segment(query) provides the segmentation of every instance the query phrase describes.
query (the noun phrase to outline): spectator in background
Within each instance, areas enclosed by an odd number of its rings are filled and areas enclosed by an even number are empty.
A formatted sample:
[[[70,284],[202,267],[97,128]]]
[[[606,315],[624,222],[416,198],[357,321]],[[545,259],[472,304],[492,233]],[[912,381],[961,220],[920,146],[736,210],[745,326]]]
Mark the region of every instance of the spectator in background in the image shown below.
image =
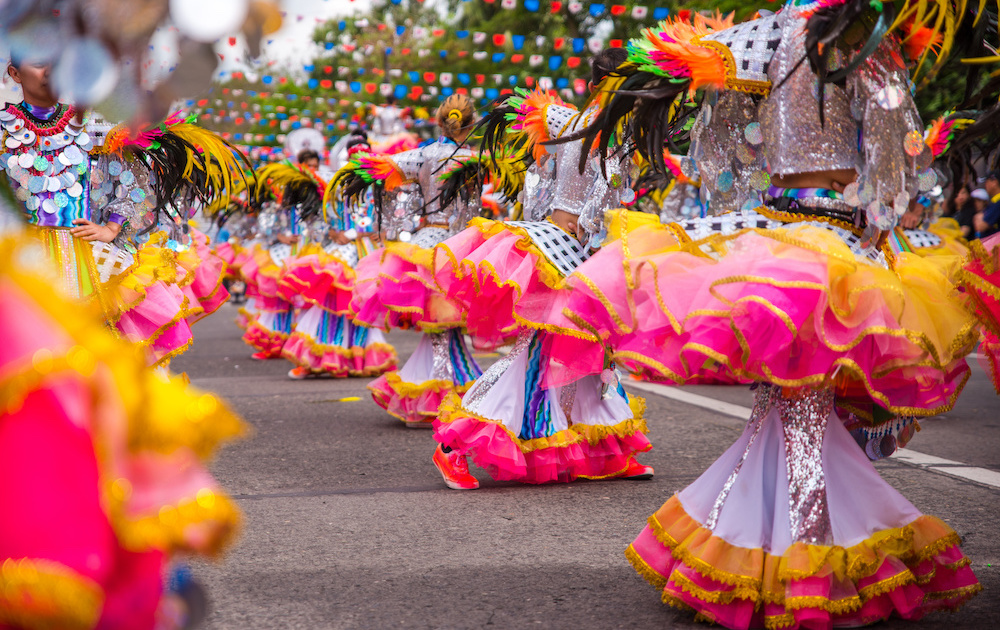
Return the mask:
[[[989,195],[989,200],[982,211],[978,211],[974,217],[974,227],[976,234],[976,238],[985,238],[1000,231],[1000,171],[991,171],[987,176],[984,184],[985,192]]]
[[[949,216],[955,219],[961,228],[963,237],[967,239],[972,237],[973,233],[973,218],[977,210],[968,185],[962,185],[955,192],[953,196],[949,201],[948,210],[945,216]],[[981,196],[988,197],[984,190]]]
[[[298,153],[297,158],[298,163],[307,167],[314,171],[318,169],[320,165],[320,157],[318,153],[311,149],[304,149]]]

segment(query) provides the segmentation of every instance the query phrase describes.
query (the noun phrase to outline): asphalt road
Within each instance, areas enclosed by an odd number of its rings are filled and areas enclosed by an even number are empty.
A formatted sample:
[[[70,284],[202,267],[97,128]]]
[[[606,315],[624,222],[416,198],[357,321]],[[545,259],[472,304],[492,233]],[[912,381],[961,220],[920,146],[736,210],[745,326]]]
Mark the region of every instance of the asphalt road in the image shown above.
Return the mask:
[[[474,471],[482,485],[476,492],[447,490],[430,460],[435,446],[430,431],[407,429],[370,401],[364,379],[291,381],[284,376],[291,365],[284,361],[254,362],[233,321],[237,309],[228,305],[195,327],[196,344],[172,365],[195,384],[225,397],[255,430],[252,437],[224,448],[213,464],[215,474],[244,511],[244,529],[238,543],[217,563],[195,564],[195,573],[208,589],[213,606],[206,627],[214,629],[438,628],[698,628],[691,615],[664,607],[657,594],[631,568],[622,553],[649,517],[672,494],[690,483],[741,434],[742,420],[654,394],[646,394],[652,451],[641,458],[657,470],[650,482],[608,481],[536,486],[492,482],[482,471]],[[959,629],[1000,627],[1000,487],[948,475],[947,465],[932,470],[892,459],[876,464],[881,474],[921,510],[944,519],[964,538],[964,549],[985,590],[958,613],[930,615],[917,625],[897,620],[876,628]],[[977,365],[975,373],[956,409],[945,417],[927,419],[909,449],[1000,474],[1000,402]],[[682,390],[748,407],[752,396],[746,388],[701,386]],[[390,337],[404,359],[416,345],[415,333],[393,333]]]

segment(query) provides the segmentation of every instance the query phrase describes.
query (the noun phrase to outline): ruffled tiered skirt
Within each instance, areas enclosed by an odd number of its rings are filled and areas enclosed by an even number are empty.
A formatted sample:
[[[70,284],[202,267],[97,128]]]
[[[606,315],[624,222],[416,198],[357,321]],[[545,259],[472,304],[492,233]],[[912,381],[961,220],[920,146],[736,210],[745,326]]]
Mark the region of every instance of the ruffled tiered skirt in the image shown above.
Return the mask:
[[[255,245],[250,256],[241,263],[240,272],[247,286],[247,296],[254,299],[254,312],[242,309],[241,314],[245,319],[245,330],[243,341],[268,358],[277,358],[281,356],[283,346],[293,330],[295,318],[295,305],[282,297],[278,286],[284,272],[284,266],[276,263],[268,250]]]
[[[799,431],[788,431],[777,405],[759,405],[742,437],[693,483],[673,497],[648,519],[648,525],[625,552],[635,569],[660,591],[665,604],[697,611],[700,617],[733,629],[859,626],[896,616],[916,620],[929,611],[956,608],[982,589],[959,548],[959,536],[938,518],[922,514],[881,478],[832,409],[826,407],[826,418],[792,418]],[[801,456],[789,460],[787,453],[797,448],[793,434],[815,441],[818,462]]]
[[[644,400],[627,396],[610,371],[603,375],[587,375],[562,386],[549,384],[548,373],[558,358],[553,356],[550,343],[562,332],[581,338],[582,334],[548,322],[548,313],[561,291],[563,276],[525,227],[477,219],[467,229],[436,247],[436,280],[448,297],[460,301],[467,310],[468,327],[477,337],[497,343],[514,334],[519,335],[513,349],[485,372],[463,396],[453,392],[446,398],[434,423],[436,441],[468,456],[495,479],[535,483],[566,482],[579,478],[608,478],[625,473],[636,454],[651,449],[643,416]],[[549,228],[558,238],[562,233]]]
[[[465,314],[459,304],[446,298],[434,281],[434,249],[410,243],[388,242],[386,246],[364,257],[356,268],[357,279],[350,307],[352,318],[358,324],[387,331],[393,328],[406,329],[415,328],[424,332],[441,332],[465,326]],[[424,228],[415,234],[414,239],[427,234],[422,240],[433,244],[444,239],[448,231],[438,228]]]
[[[464,393],[482,372],[467,345],[461,331],[453,329],[443,333],[424,333],[415,351],[398,372],[387,372],[368,385],[375,402],[390,414],[410,425],[429,425],[437,417],[442,402],[451,392]]]
[[[338,256],[339,248],[333,248],[331,253],[321,251],[300,257],[290,262],[280,282],[279,292],[287,301],[302,300],[305,305],[288,340],[283,347],[282,356],[296,365],[316,374],[329,374],[336,377],[359,376],[377,376],[396,367],[397,357],[394,348],[387,343],[381,331],[354,324],[347,314],[356,276],[349,263],[349,256]],[[356,248],[353,243],[342,248]]]
[[[99,305],[107,322],[112,325],[121,337],[145,350],[149,364],[156,366],[167,366],[172,358],[184,352],[193,342],[188,319],[200,312],[201,306],[191,303],[177,284],[178,274],[175,258],[167,251],[156,248],[142,248],[134,255],[120,249],[112,244],[97,242],[87,242],[72,236],[66,228],[31,228],[28,233],[40,241],[44,254],[55,271],[64,294],[77,299],[95,302]]]
[[[900,254],[891,269],[858,257],[837,235],[818,226],[789,224],[785,229],[746,230],[693,243],[675,226],[641,227],[609,245],[578,269],[568,281],[572,287],[561,313],[610,347],[616,362],[651,379],[688,383],[705,378],[763,381],[790,387],[836,387],[840,403],[870,410],[876,405],[899,415],[931,415],[950,410],[970,373],[965,359],[977,342],[978,326],[956,284],[963,260],[955,256]],[[557,349],[568,360],[568,373],[594,373],[601,358],[583,348]]]
[[[242,433],[244,425],[214,397],[192,391],[179,379],[169,380],[144,367],[140,353],[109,335],[98,310],[63,300],[35,270],[19,267],[31,254],[9,242],[0,241],[0,328],[5,342],[0,350],[0,391],[6,392],[0,410],[0,520],[0,626],[74,628],[152,628],[162,592],[165,563],[174,552],[217,553],[230,541],[238,525],[238,511],[206,470],[204,462],[220,443]]]

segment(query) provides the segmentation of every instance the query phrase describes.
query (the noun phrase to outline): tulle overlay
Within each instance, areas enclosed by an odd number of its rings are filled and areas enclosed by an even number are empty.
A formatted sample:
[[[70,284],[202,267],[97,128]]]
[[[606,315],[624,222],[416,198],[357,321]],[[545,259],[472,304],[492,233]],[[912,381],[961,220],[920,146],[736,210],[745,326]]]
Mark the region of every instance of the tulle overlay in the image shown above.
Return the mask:
[[[144,367],[135,350],[107,334],[98,309],[66,302],[53,293],[46,281],[19,270],[15,244],[0,241],[0,325],[6,341],[0,351],[0,452],[0,474],[5,481],[0,510],[10,517],[0,520],[0,622],[29,627],[88,628],[104,624],[120,627],[151,627],[160,596],[165,555],[177,551],[216,553],[230,540],[238,524],[238,512],[201,463],[221,443],[244,432],[243,424],[214,397],[193,391],[180,379],[167,379]]]
[[[465,315],[459,303],[444,296],[438,288],[434,278],[434,250],[400,242],[390,242],[383,248],[364,257],[356,267],[357,279],[349,309],[354,321],[363,325],[388,331],[392,328],[416,328],[425,332],[440,332],[464,326]]]
[[[636,571],[661,592],[662,602],[678,608],[698,610],[702,617],[730,628],[791,628],[821,626],[829,622],[865,625],[896,615],[912,621],[933,610],[954,610],[982,589],[958,546],[958,537],[952,529],[935,517],[923,515],[903,526],[876,532],[860,543],[847,548],[797,544],[778,557],[758,548],[744,548],[728,544],[687,514],[676,495],[649,519],[647,526],[625,552]]]
[[[675,225],[637,228],[605,247],[570,276],[571,291],[562,315],[604,340],[614,351],[614,360],[635,372],[681,384],[707,378],[765,381],[786,386],[836,386],[842,399],[878,404],[895,413],[930,416],[950,409],[970,373],[964,358],[973,348],[978,336],[976,324],[955,285],[962,260],[955,256],[900,254],[891,270],[857,259],[836,234],[810,225],[771,230],[748,230],[692,244]],[[576,374],[597,372],[602,356],[571,338],[558,339],[554,353],[569,360],[562,382]]]
[[[464,393],[482,372],[465,343],[460,332],[453,330],[446,333],[435,333],[423,335],[415,351],[399,371],[385,373],[368,385],[374,401],[390,414],[409,424],[428,424],[437,416],[442,402],[451,392]]]
[[[307,369],[313,373],[327,373],[336,377],[359,376],[377,376],[387,371],[395,369],[398,359],[394,348],[386,342],[380,330],[354,325],[346,315],[339,315],[317,304],[309,308],[302,313],[293,331],[282,349],[282,356],[296,365]]]
[[[321,305],[325,309],[338,315],[347,315],[356,276],[354,270],[344,261],[335,255],[323,251],[319,251],[298,257],[286,263],[286,268],[278,283],[278,295],[288,302],[294,302],[297,297],[310,304]]]
[[[191,249],[195,254],[198,260],[198,264],[194,269],[194,276],[190,285],[192,291],[204,310],[204,316],[214,313],[229,299],[229,292],[222,284],[227,275],[227,262],[213,252],[209,245],[210,239],[204,234],[196,230],[192,229],[190,234],[191,238]]]
[[[981,589],[959,547],[959,536],[938,518],[922,514],[880,476],[832,409],[832,393],[828,404],[815,413],[792,398],[780,398],[772,406],[758,404],[744,434],[709,469],[656,512],[626,553],[637,570],[662,592],[663,602],[696,611],[729,628],[770,627],[831,627],[827,624],[869,624],[894,614],[912,620],[931,610],[955,608]],[[803,440],[822,446],[816,455],[798,452]],[[773,396],[787,396],[775,387]]]
[[[565,387],[544,388],[545,374],[550,363],[544,344],[549,333],[524,330],[510,353],[492,366],[461,398],[454,392],[446,398],[434,423],[435,440],[461,453],[471,455],[474,463],[499,480],[514,480],[529,483],[569,482],[577,478],[605,478],[623,474],[634,454],[650,450],[643,413],[645,404],[641,398],[629,398],[617,383],[607,396],[603,396],[603,386],[600,376],[589,375]]]
[[[96,259],[94,245],[70,235],[68,230],[52,228],[34,228],[29,232],[40,240],[59,275],[61,285],[68,295],[93,301],[99,305],[107,322],[113,325],[122,337],[146,350],[149,364],[163,366],[190,346],[193,338],[186,318],[200,312],[201,306],[191,303],[177,284],[178,274],[175,260],[169,251],[158,248],[142,248],[133,256],[124,258],[129,264],[111,265],[119,250],[112,245],[98,244],[102,249],[100,265]],[[101,268],[110,269],[102,279]]]
[[[566,327],[558,329],[549,323],[548,313],[563,282],[563,277],[523,229],[507,225],[502,222],[477,218],[470,221],[468,228],[435,247],[435,279],[443,294],[459,302],[466,311],[467,330],[478,339],[489,340],[495,344],[517,333],[518,329],[525,326],[578,335],[577,330]]]
[[[982,364],[989,375],[997,392],[1000,393],[1000,233],[980,242],[972,241],[970,259],[962,271],[962,285],[971,296],[977,317],[982,325],[983,340],[979,348]]]

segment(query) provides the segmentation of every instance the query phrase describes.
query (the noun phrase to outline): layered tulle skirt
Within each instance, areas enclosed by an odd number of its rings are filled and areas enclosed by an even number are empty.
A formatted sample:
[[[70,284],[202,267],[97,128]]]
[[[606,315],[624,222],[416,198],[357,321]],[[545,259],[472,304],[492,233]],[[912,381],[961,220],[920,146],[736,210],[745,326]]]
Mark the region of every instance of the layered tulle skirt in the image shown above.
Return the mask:
[[[241,317],[244,321],[245,330],[243,340],[258,352],[270,358],[278,358],[294,327],[296,305],[285,299],[280,290],[280,283],[286,269],[283,261],[277,262],[270,251],[257,245],[252,249],[251,254],[240,264],[240,272],[247,286],[247,297],[254,299],[253,310],[241,309]]]
[[[414,235],[414,241],[429,245],[425,247],[414,243],[391,242],[361,259],[356,269],[357,279],[350,307],[353,320],[359,324],[388,331],[392,328],[408,329],[415,328],[425,332],[440,332],[464,326],[466,317],[460,304],[445,297],[436,284],[434,276],[434,252],[432,246],[447,237],[447,231],[440,228],[424,228]]]
[[[832,409],[832,393],[826,405],[815,406],[792,399],[778,400],[780,388],[774,388],[773,397],[761,396],[743,436],[692,484],[670,499],[654,515],[625,553],[635,569],[660,591],[664,603],[698,612],[701,617],[734,629],[856,626],[872,623],[894,615],[913,620],[932,610],[954,609],[982,589],[959,548],[959,535],[937,518],[922,514],[882,479]]]
[[[368,385],[375,402],[390,414],[410,425],[429,425],[437,417],[442,402],[452,393],[464,393],[482,373],[460,330],[452,329],[442,333],[427,333],[423,334],[414,352],[398,372],[387,372]]]
[[[628,469],[635,454],[649,450],[651,445],[645,436],[644,400],[628,396],[616,381],[605,384],[599,375],[590,375],[564,387],[544,387],[545,373],[549,363],[545,348],[546,333],[525,331],[509,354],[490,367],[462,397],[454,391],[445,399],[434,422],[435,438],[440,443],[472,458],[475,464],[485,469],[495,479],[533,483],[568,482],[578,478],[598,479],[619,476]]]
[[[900,415],[931,415],[949,410],[970,373],[964,357],[972,351],[978,338],[978,326],[956,284],[963,260],[953,256],[922,257],[905,253],[889,259],[891,267],[858,255],[839,235],[815,225],[788,224],[784,229],[749,229],[692,242],[676,225],[639,227],[602,249],[573,274],[561,314],[613,350],[614,361],[650,378],[685,383],[707,378],[762,381],[789,387],[836,387],[841,401],[871,410],[875,405]],[[562,380],[598,370],[602,356],[565,337],[555,352],[568,361]]]
[[[203,462],[220,443],[242,433],[243,425],[214,397],[192,391],[179,379],[168,380],[143,366],[142,354],[108,334],[99,309],[64,300],[46,280],[20,265],[35,254],[26,248],[0,241],[0,326],[5,342],[0,351],[0,389],[6,392],[0,412],[0,509],[6,517],[0,520],[0,623],[22,627],[97,628],[152,628],[160,599],[165,561],[175,552],[218,553],[231,538],[238,524],[238,511],[207,471]]]
[[[72,236],[66,228],[31,228],[28,233],[40,242],[41,254],[56,273],[61,290],[71,298],[97,303],[107,321],[121,337],[144,349],[150,365],[163,366],[190,346],[193,339],[187,319],[201,311],[200,306],[192,303],[177,284],[178,272],[175,259],[169,252],[158,248],[142,248],[134,255],[108,243],[87,242]]]

